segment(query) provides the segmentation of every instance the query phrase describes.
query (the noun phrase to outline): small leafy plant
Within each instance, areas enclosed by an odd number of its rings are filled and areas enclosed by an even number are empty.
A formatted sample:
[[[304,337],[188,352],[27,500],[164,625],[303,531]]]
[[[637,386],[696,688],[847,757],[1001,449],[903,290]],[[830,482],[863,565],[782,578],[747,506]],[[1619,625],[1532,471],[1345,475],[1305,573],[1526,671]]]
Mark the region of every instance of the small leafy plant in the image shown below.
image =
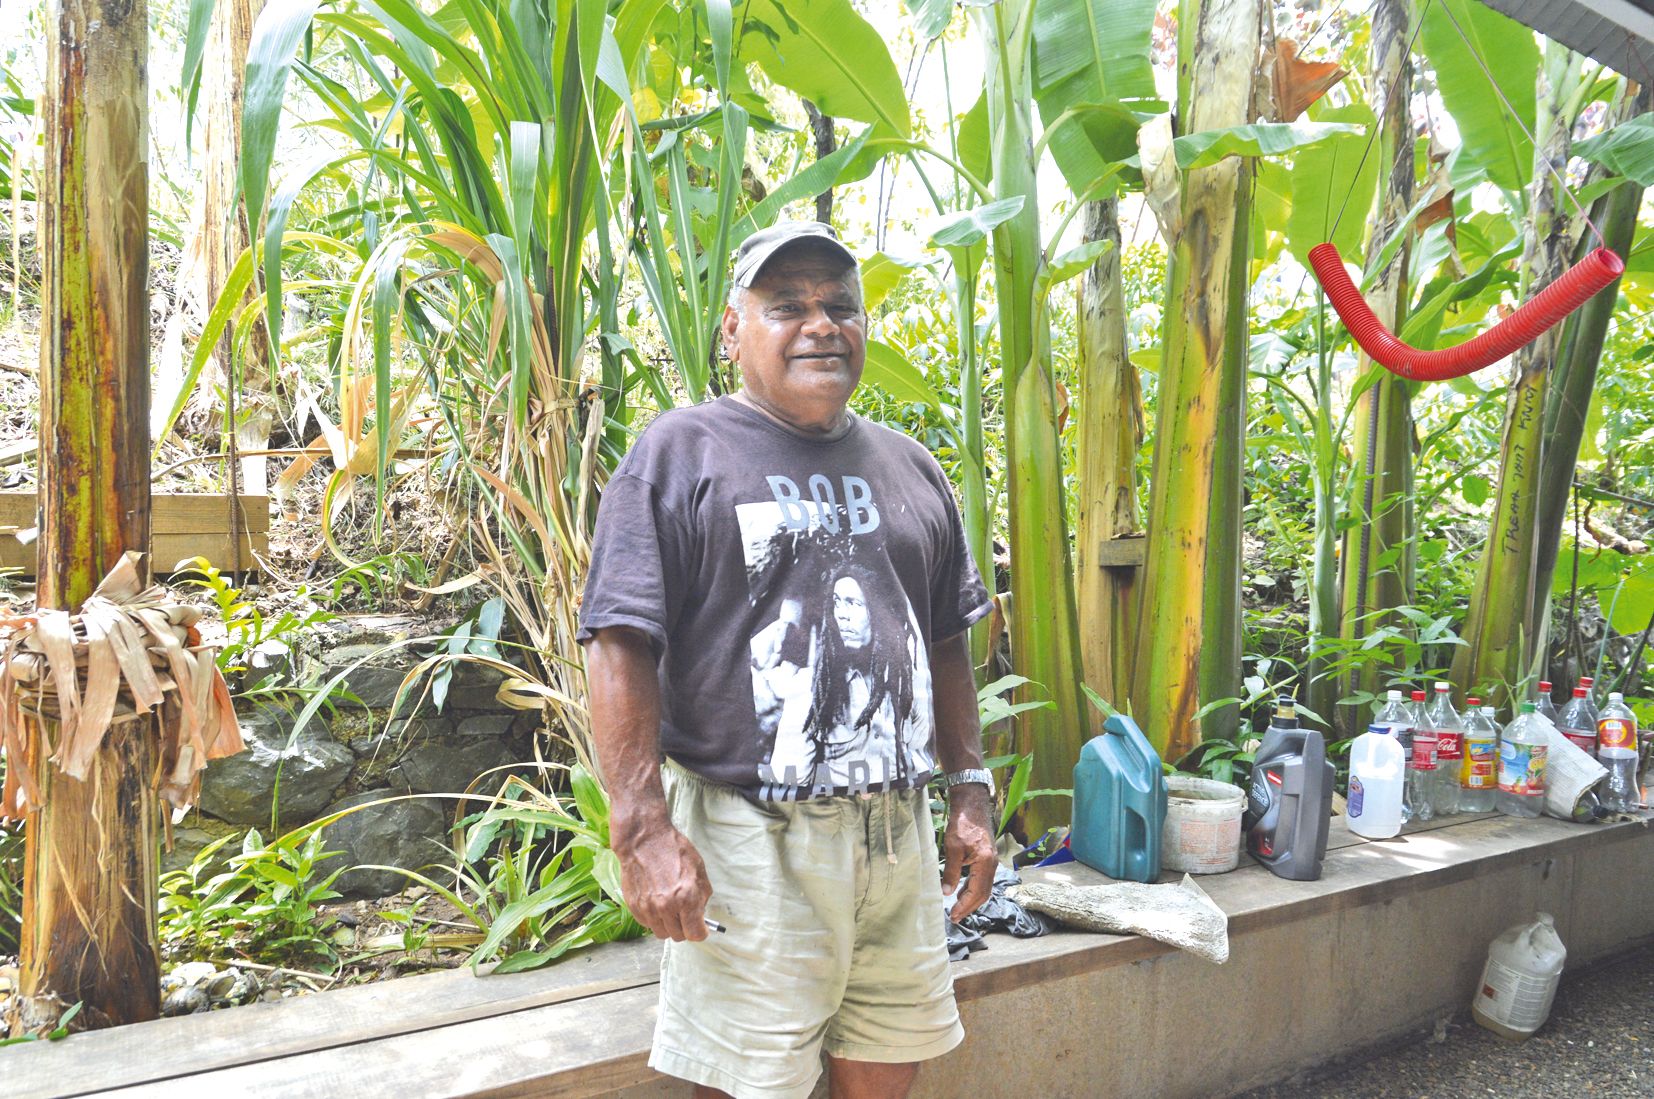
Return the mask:
[[[294,649],[304,633],[338,619],[330,612],[318,609],[301,614],[287,608],[273,618],[264,615],[242,589],[235,586],[227,575],[203,557],[196,557],[179,576],[183,582],[206,591],[217,606],[228,637],[216,656],[219,669],[232,684],[242,683],[248,672],[252,651],[273,641]],[[304,690],[296,685],[278,683],[278,676],[271,672],[250,685],[243,684],[241,695],[266,695]]]
[[[465,820],[464,847],[456,864],[452,889],[423,873],[385,866],[369,868],[395,870],[445,897],[477,930],[465,945],[476,944],[466,963],[474,967],[497,960],[496,973],[535,969],[583,946],[638,937],[644,930],[626,909],[621,895],[619,859],[609,846],[609,800],[599,783],[582,766],[568,767],[569,793],[544,792],[516,775],[508,777],[491,807]],[[443,935],[443,942],[456,946],[459,936]]]
[[[162,877],[159,928],[161,940],[171,954],[213,960],[236,954],[286,963],[302,962],[332,970],[339,960],[329,933],[332,919],[323,917],[318,904],[341,896],[331,886],[346,867],[338,867],[323,875],[322,864],[340,853],[323,849],[323,831],[309,825],[266,842],[257,830],[249,830],[242,840],[240,853],[228,858],[226,868],[215,873],[219,852],[232,837],[225,837],[205,847],[187,867]]]

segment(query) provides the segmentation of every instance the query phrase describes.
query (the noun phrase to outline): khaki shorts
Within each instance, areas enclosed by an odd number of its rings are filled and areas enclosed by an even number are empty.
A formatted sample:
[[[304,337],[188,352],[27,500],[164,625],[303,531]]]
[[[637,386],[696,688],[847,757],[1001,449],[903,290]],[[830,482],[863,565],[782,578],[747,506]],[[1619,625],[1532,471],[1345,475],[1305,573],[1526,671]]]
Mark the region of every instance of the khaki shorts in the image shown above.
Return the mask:
[[[729,928],[700,942],[667,943],[662,967],[659,1010],[650,1066],[664,1073],[723,1090],[738,1099],[804,1099],[822,1072],[821,1053],[858,1062],[907,1063],[938,1057],[963,1040],[949,968],[936,848],[924,790],[758,805],[728,787],[704,781],[668,764],[664,775],[671,817],[703,856],[713,891],[706,914]]]

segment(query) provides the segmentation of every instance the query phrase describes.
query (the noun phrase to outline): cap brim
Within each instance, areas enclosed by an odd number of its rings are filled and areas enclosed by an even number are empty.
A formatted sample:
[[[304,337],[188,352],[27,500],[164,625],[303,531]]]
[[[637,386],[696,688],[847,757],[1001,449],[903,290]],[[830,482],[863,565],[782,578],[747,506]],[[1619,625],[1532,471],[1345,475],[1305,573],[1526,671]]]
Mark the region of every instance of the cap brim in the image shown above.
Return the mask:
[[[741,258],[733,273],[734,284],[743,288],[749,288],[767,263],[779,253],[790,247],[806,243],[817,243],[825,246],[841,255],[849,265],[859,273],[859,264],[857,258],[843,243],[828,235],[812,233],[786,237],[756,248]]]

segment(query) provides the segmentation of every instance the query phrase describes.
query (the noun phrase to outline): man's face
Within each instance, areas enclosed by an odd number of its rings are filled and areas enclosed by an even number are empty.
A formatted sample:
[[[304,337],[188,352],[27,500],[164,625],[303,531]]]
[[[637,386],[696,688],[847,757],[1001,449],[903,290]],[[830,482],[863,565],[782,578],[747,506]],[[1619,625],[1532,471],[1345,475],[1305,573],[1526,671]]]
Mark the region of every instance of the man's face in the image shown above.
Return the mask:
[[[833,591],[833,606],[834,618],[842,640],[847,648],[860,650],[871,641],[871,624],[863,589],[855,577],[845,576],[836,581]]]
[[[768,262],[741,301],[739,309],[726,308],[722,329],[729,358],[739,366],[746,391],[762,408],[797,426],[812,427],[835,424],[861,376],[866,354],[865,318],[855,274],[840,255],[802,241]]]

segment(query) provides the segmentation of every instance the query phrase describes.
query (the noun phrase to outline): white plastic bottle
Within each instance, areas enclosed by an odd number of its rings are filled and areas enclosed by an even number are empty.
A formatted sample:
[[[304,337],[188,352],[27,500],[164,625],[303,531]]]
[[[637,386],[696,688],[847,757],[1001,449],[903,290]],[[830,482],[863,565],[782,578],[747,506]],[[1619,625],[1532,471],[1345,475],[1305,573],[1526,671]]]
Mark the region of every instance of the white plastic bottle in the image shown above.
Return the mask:
[[[1403,750],[1386,725],[1375,723],[1352,743],[1349,758],[1349,786],[1346,807],[1346,824],[1351,832],[1368,838],[1379,839],[1392,837],[1399,833],[1402,823],[1402,807],[1406,762]]]
[[[1482,978],[1472,1006],[1473,1017],[1481,1025],[1500,1036],[1517,1041],[1525,1040],[1541,1027],[1548,1017],[1566,958],[1566,949],[1555,930],[1552,916],[1541,911],[1533,922],[1509,928],[1491,943]]]
[[[1451,684],[1445,681],[1437,681],[1434,685],[1434,698],[1426,714],[1425,724],[1437,739],[1437,765],[1432,802],[1435,813],[1440,816],[1455,815],[1460,811],[1460,774],[1462,759],[1462,739],[1465,727],[1463,720],[1453,704],[1451,696]]]
[[[1463,755],[1459,772],[1461,809],[1466,812],[1489,812],[1495,810],[1498,784],[1497,766],[1500,731],[1493,706],[1474,706],[1478,699],[1472,698],[1463,739]]]
[[[1500,744],[1498,810],[1509,815],[1530,818],[1540,816],[1544,803],[1548,743],[1533,719],[1536,708],[1534,702],[1522,702],[1520,714],[1505,728]]]
[[[1640,801],[1637,767],[1638,755],[1638,724],[1636,716],[1625,703],[1621,692],[1612,692],[1608,697],[1608,703],[1597,716],[1598,761],[1609,771],[1601,792],[1602,805],[1611,812],[1633,812]]]

